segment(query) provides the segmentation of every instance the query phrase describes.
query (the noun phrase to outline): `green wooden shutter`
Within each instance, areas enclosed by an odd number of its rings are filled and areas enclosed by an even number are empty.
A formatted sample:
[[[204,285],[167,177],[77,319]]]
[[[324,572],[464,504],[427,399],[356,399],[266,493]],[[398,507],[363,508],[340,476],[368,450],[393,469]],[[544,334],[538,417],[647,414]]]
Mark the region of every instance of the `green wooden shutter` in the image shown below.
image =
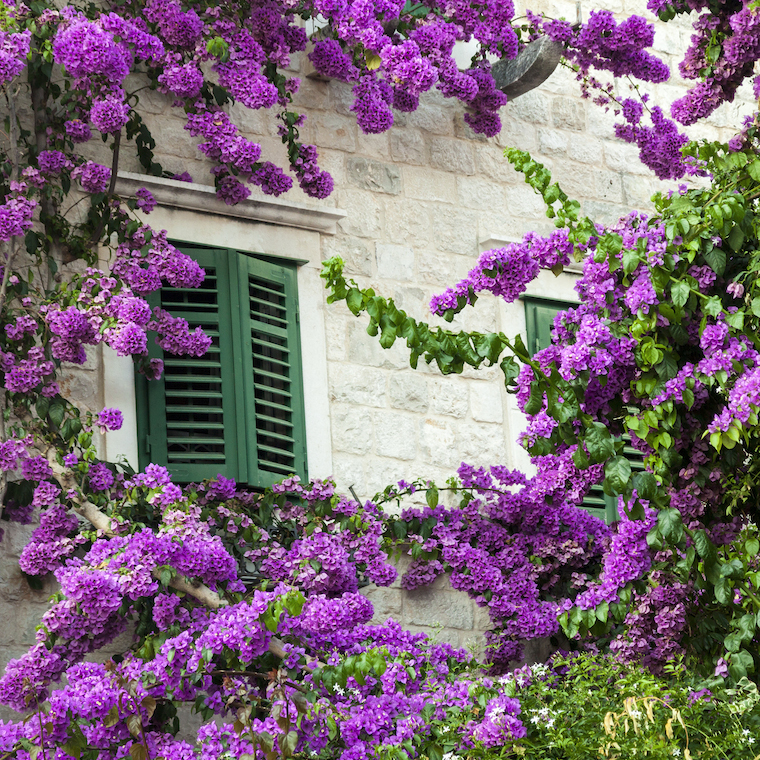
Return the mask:
[[[212,347],[200,358],[170,356],[154,345],[150,349],[150,356],[164,359],[164,376],[158,381],[137,380],[140,467],[152,462],[165,465],[177,482],[193,482],[221,474],[252,486],[263,487],[294,473],[306,478],[305,430],[296,273],[294,266],[280,265],[230,250],[180,246],[183,251],[193,256],[206,271],[205,281],[199,289],[164,288],[152,298],[154,307],[159,305],[175,316],[185,317],[192,329],[199,325],[212,339]]]
[[[239,256],[238,261],[239,299],[241,318],[242,373],[247,433],[247,464],[249,481],[263,487],[292,474],[307,478],[306,463],[304,413],[296,273],[293,267],[284,266],[247,256]]]
[[[236,278],[237,271],[230,272],[228,251],[221,249],[204,249],[183,247],[207,272],[201,287],[188,289],[165,287],[157,294],[156,303],[173,315],[187,320],[191,329],[200,326],[212,340],[211,348],[201,357],[173,356],[156,345],[150,346],[150,355],[164,360],[164,374],[160,380],[146,383],[147,415],[143,413],[143,424],[146,429],[142,448],[141,467],[150,461],[165,465],[177,482],[193,482],[221,474],[227,477],[239,478],[237,431],[238,412],[236,403],[230,294],[230,275]]]
[[[526,313],[527,347],[531,354],[550,345],[554,319],[557,313],[573,306],[573,303],[525,298]],[[619,518],[617,507],[617,498],[606,495],[600,485],[595,485],[589,491],[582,503],[583,508],[595,516],[609,523],[613,522]],[[641,454],[631,446],[625,446],[624,455],[631,461],[632,469],[644,470],[644,466]]]

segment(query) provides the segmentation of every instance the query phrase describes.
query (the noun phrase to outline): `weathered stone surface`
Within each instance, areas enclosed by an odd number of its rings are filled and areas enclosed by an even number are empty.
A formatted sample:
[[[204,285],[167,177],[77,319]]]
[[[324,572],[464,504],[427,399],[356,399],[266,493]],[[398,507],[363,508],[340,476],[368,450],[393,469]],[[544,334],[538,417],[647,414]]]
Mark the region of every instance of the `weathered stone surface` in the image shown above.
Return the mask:
[[[404,181],[405,195],[410,198],[427,201],[434,201],[448,203],[457,202],[457,178],[450,173],[432,170],[428,168],[407,167],[404,170]]]
[[[330,381],[331,399],[336,402],[349,403],[375,407],[385,407],[385,373],[380,370],[346,364],[330,366]]]
[[[425,138],[418,130],[402,128],[391,132],[390,138],[391,154],[392,159],[400,163],[416,165],[423,165],[427,163],[427,151]]]
[[[457,449],[457,440],[453,428],[450,423],[433,419],[426,419],[421,425],[420,441],[423,461],[442,467],[456,467],[461,461]]]
[[[381,192],[396,195],[402,190],[401,171],[394,165],[358,157],[352,157],[348,160],[346,173],[349,182],[353,185],[362,189],[377,192]]]
[[[375,442],[375,450],[378,455],[405,460],[411,460],[415,458],[417,453],[417,425],[416,420],[412,415],[384,410],[374,414]]]
[[[401,590],[397,588],[390,588],[378,587],[373,585],[362,589],[361,593],[372,602],[374,609],[374,615],[373,620],[378,623],[383,623],[389,617],[398,618],[402,610],[402,600],[403,594]]]
[[[501,388],[496,384],[484,382],[473,382],[469,384],[470,398],[470,407],[472,418],[477,421],[495,423],[501,423],[503,420],[503,414]]]
[[[395,280],[409,281],[413,279],[415,268],[414,264],[415,258],[413,249],[407,246],[376,243],[376,256],[377,272],[379,277]]]
[[[458,592],[438,590],[434,591],[428,588],[420,588],[407,592],[404,601],[404,618],[409,624],[431,626],[441,625],[450,629],[471,630],[473,622],[472,602],[464,593]]]
[[[433,167],[461,175],[468,175],[475,174],[476,170],[473,150],[473,146],[461,140],[439,137],[430,139],[430,147],[431,163]]]
[[[431,394],[430,399],[430,411],[434,414],[443,415],[458,418],[463,418],[467,414],[468,402],[467,386],[463,383],[457,382],[453,379],[436,379],[430,381]]]
[[[366,409],[361,407],[337,405],[331,417],[331,429],[334,448],[339,451],[360,454],[372,449],[373,441],[373,427],[372,414]]]
[[[390,403],[393,408],[422,413],[426,412],[429,406],[428,395],[428,381],[422,376],[408,372],[391,374],[388,386],[388,396]]]
[[[585,102],[564,98],[555,98],[552,103],[552,120],[555,127],[562,129],[568,129],[576,131],[580,131],[585,128],[586,116]]]

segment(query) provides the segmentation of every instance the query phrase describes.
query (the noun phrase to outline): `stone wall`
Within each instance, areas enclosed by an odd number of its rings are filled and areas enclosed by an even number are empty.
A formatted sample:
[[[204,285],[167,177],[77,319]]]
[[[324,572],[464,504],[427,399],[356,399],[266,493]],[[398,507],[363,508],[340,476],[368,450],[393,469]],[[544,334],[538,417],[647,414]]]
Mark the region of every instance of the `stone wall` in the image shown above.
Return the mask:
[[[346,274],[392,298],[413,317],[424,319],[430,297],[465,275],[481,251],[520,237],[529,230],[550,231],[541,202],[501,155],[506,145],[524,148],[549,167],[566,192],[582,202],[584,212],[608,223],[632,208],[646,207],[652,191],[663,186],[638,162],[636,149],[613,138],[613,115],[580,98],[571,72],[560,68],[541,87],[509,103],[502,111],[502,134],[490,140],[475,134],[464,124],[462,106],[433,93],[423,96],[418,112],[397,115],[394,129],[382,135],[362,135],[351,112],[352,96],[348,85],[305,76],[294,105],[308,115],[301,138],[318,146],[322,165],[333,174],[337,190],[318,205],[294,189],[285,197],[293,202],[342,208],[347,212],[335,235],[321,235],[322,258],[339,255],[346,261]],[[498,462],[528,468],[527,458],[515,442],[524,422],[495,369],[445,378],[427,365],[413,372],[401,345],[385,351],[365,333],[365,320],[354,318],[343,305],[325,306],[317,313],[303,318],[323,319],[327,345],[327,385],[311,391],[326,396],[330,414],[320,423],[331,428],[331,450],[314,476],[334,476],[341,490],[351,486],[361,499],[396,481],[418,477],[446,480],[463,460],[480,466]],[[380,618],[392,614],[414,629],[432,631],[438,622],[444,626],[439,638],[461,646],[476,640],[488,622],[470,600],[440,580],[429,589],[404,594],[399,587],[367,590]],[[43,612],[51,584],[38,591],[29,591],[14,562],[31,528],[2,523],[6,533],[0,548],[0,667],[34,641],[34,626]],[[140,105],[159,143],[157,157],[170,172],[189,171],[198,183],[210,184],[208,170],[180,116],[157,92],[142,91]],[[454,321],[454,326],[516,334],[526,329],[522,304],[505,305],[484,297],[473,310]],[[84,367],[70,367],[62,385],[72,399],[93,410],[102,407],[104,367],[101,351],[95,351]],[[236,106],[232,108],[249,137],[260,138],[267,158],[287,164],[271,114],[246,112]],[[701,131],[728,140],[749,103],[740,100],[723,108]],[[572,301],[575,274],[541,275],[529,293]],[[670,25],[657,31],[657,50],[665,56],[685,48],[689,28]],[[678,82],[656,87],[655,100],[670,102],[683,90]],[[612,0],[606,6],[619,14],[642,13],[642,3]],[[575,18],[574,3],[545,3],[548,13]],[[137,161],[123,146],[124,170],[140,171]]]

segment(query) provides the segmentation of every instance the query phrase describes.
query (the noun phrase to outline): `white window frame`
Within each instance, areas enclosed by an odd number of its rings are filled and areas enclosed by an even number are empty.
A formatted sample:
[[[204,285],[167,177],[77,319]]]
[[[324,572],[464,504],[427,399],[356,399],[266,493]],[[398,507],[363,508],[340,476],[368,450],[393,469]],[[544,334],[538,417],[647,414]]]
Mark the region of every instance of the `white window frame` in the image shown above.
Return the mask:
[[[217,199],[214,187],[124,172],[119,172],[116,192],[123,197],[134,197],[138,189],[146,187],[157,200],[157,206],[143,221],[156,230],[167,229],[170,238],[212,247],[219,246],[299,262],[297,273],[308,473],[310,477],[324,478],[332,475],[332,451],[329,409],[324,287],[321,278],[321,235],[334,235],[337,230],[337,224],[347,213],[335,207],[319,207],[273,198],[260,197],[229,206]],[[103,346],[102,381],[104,406],[120,408],[125,415],[122,430],[109,432],[104,437],[102,457],[110,461],[126,460],[135,468],[138,462],[137,419],[133,360],[129,357],[118,357],[110,348]]]

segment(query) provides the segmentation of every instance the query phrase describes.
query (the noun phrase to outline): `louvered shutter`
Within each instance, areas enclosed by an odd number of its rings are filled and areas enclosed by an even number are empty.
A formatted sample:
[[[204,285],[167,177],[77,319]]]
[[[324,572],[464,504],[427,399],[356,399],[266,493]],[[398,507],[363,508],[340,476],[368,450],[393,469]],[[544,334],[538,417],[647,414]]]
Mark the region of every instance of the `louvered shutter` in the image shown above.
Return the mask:
[[[557,313],[572,306],[574,304],[536,299],[526,299],[525,303],[526,313],[526,324],[528,343],[528,350],[533,354],[551,344],[551,331],[553,327],[554,318]],[[617,507],[617,497],[606,496],[600,484],[592,487],[582,502],[582,507],[595,516],[609,523],[619,519]],[[643,457],[640,452],[630,445],[630,437],[623,436],[627,444],[624,448],[623,454],[630,462],[633,471],[644,471]]]
[[[200,288],[188,289],[165,287],[156,295],[154,303],[173,315],[187,320],[191,329],[200,326],[212,339],[212,345],[203,357],[172,356],[155,345],[150,347],[150,354],[165,361],[162,379],[146,383],[147,415],[143,415],[144,435],[141,467],[150,461],[165,465],[177,482],[194,482],[220,474],[238,479],[240,475],[236,395],[235,390],[233,338],[230,297],[230,278],[237,279],[237,269],[230,270],[228,250],[183,247],[207,272]]]
[[[194,482],[221,474],[252,486],[263,487],[294,473],[306,478],[305,433],[296,272],[294,266],[281,265],[226,249],[211,249],[181,245],[181,249],[195,258],[207,272],[203,285],[197,289],[163,288],[153,301],[174,315],[186,318],[191,328],[199,326],[212,337],[212,346],[202,358],[172,357],[156,346],[150,347],[150,356],[164,359],[164,376],[157,381],[138,380],[138,409],[140,436],[140,467],[152,461],[166,466],[177,483]]]
[[[296,275],[295,269],[248,256],[239,256],[238,273],[241,326],[245,333],[241,337],[243,374],[246,381],[244,389],[249,479],[262,487],[293,473],[306,478],[306,463],[302,372]]]

